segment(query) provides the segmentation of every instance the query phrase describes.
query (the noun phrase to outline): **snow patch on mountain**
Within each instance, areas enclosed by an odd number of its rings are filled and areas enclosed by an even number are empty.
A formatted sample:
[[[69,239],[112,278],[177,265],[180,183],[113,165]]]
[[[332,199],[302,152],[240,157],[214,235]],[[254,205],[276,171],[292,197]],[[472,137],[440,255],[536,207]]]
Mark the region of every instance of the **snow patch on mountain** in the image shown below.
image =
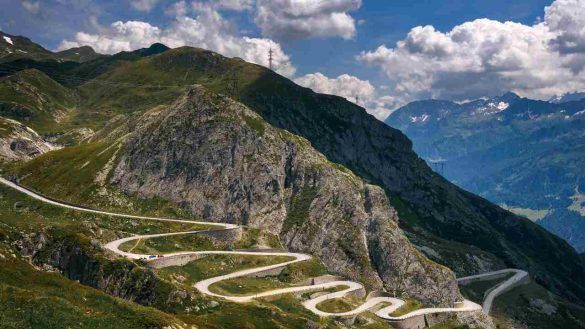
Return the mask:
[[[585,195],[581,193],[580,192],[577,186],[574,190],[575,194],[569,198],[572,200],[572,204],[566,209],[576,212],[578,212],[581,216],[585,217]]]
[[[413,123],[422,122],[426,122],[430,117],[431,116],[426,113],[423,114],[419,116],[410,116],[410,121]]]
[[[12,45],[14,45],[14,44],[11,38],[7,36],[3,36],[3,39],[8,43]]]
[[[509,108],[510,104],[506,102],[500,101],[498,102],[490,102],[485,104],[485,106],[479,107],[472,112],[473,115],[485,115],[485,116],[494,114],[499,113]]]
[[[496,107],[499,111],[501,111],[505,110],[509,107],[509,103],[503,102],[499,102]]]

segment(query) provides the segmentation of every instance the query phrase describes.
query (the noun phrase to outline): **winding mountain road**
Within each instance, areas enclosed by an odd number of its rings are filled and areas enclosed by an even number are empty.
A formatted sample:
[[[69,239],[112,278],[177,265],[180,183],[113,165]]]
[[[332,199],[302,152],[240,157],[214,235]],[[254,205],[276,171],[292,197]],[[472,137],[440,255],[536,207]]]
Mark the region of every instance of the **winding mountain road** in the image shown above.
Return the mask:
[[[164,254],[164,259],[188,255],[248,255],[272,257],[277,256],[284,256],[291,257],[291,260],[272,265],[251,268],[203,280],[196,283],[194,287],[202,293],[234,302],[243,303],[259,298],[284,294],[314,291],[321,291],[334,288],[345,287],[345,289],[321,295],[303,302],[304,307],[320,316],[352,316],[371,309],[381,304],[391,304],[376,311],[376,315],[383,319],[397,321],[421,315],[452,312],[469,312],[482,310],[482,306],[468,300],[464,300],[455,307],[447,308],[426,308],[418,309],[398,317],[389,315],[405,304],[403,300],[392,297],[375,297],[368,299],[351,311],[339,313],[331,313],[322,311],[317,308],[318,304],[326,300],[344,297],[349,293],[364,289],[361,283],[341,280],[311,285],[295,286],[267,291],[243,296],[224,295],[212,292],[209,288],[212,284],[222,281],[252,275],[286,266],[311,259],[311,255],[299,253],[266,251],[189,251]],[[140,216],[109,212],[71,205],[50,199],[1,177],[0,183],[19,191],[37,200],[56,206],[79,211],[111,216],[137,219],[207,225],[212,225],[227,230],[239,229],[238,225],[227,223],[203,222],[166,218]],[[517,284],[527,273],[523,271],[509,269],[457,279],[460,281],[467,280],[467,281],[500,275],[502,271],[515,271],[515,275],[499,285],[488,294],[484,303],[483,310],[488,315],[494,298]],[[123,251],[119,249],[123,243],[140,239],[144,240],[159,237],[200,233],[205,231],[187,231],[170,233],[143,235],[135,235],[106,243],[105,248],[121,256],[132,259],[144,259],[148,261],[153,255],[139,254]]]
[[[513,276],[495,286],[491,288],[485,296],[482,308],[483,314],[489,314],[494,300],[498,296],[508,291],[519,284],[529,276],[528,272],[517,269],[505,269],[476,275],[459,278],[456,280],[461,284],[465,284],[484,280],[495,279],[505,276],[506,274],[513,273]]]

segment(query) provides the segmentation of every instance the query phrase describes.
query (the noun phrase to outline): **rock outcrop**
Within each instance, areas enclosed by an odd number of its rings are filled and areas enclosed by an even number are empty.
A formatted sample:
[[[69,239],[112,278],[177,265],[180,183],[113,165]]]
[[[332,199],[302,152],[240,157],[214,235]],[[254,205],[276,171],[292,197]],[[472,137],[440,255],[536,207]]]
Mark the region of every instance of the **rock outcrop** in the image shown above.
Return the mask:
[[[26,126],[16,121],[0,117],[0,162],[10,162],[15,161],[28,160],[54,149],[54,146],[47,142],[38,134],[33,130]]]
[[[432,304],[448,305],[460,298],[453,273],[448,269],[429,260],[414,248],[397,225],[397,216],[381,188],[366,183],[343,166],[329,162],[323,155],[313,149],[307,140],[267,124],[261,117],[241,104],[196,85],[168,108],[159,108],[147,113],[138,120],[120,155],[120,159],[111,176],[111,181],[124,191],[146,197],[159,196],[179,204],[206,220],[236,223],[262,229],[281,236],[282,243],[291,250],[310,253],[316,256],[333,272],[365,283],[370,289],[384,289],[397,293],[404,293]]]
[[[58,271],[68,278],[88,286],[101,290],[110,295],[122,298],[146,306],[153,306],[163,310],[171,310],[179,305],[183,308],[193,297],[188,293],[159,278],[151,269],[139,266],[130,260],[122,259],[111,260],[104,256],[102,247],[97,240],[90,238],[91,234],[88,231],[73,233],[59,228],[21,236],[21,240],[16,240],[14,244],[23,256],[27,257],[37,268],[47,271]]]

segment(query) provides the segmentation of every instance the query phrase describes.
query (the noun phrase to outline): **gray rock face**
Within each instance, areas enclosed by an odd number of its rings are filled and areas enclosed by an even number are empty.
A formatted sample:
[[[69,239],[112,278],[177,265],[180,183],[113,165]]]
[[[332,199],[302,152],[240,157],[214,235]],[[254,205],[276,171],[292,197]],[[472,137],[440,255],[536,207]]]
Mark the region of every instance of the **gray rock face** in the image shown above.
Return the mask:
[[[110,181],[125,191],[147,197],[158,196],[178,203],[206,220],[238,223],[265,230],[280,236],[283,243],[291,250],[311,253],[323,261],[330,271],[364,283],[371,289],[385,289],[398,293],[404,293],[429,303],[447,305],[460,298],[452,271],[428,260],[411,245],[397,225],[397,216],[382,189],[366,183],[344,167],[330,162],[321,154],[314,150],[307,140],[280,129],[273,128],[248,108],[230,99],[210,92],[201,87],[194,87],[167,109],[158,108],[146,114],[137,122],[132,135],[128,138]]]
[[[13,120],[0,117],[0,161],[4,161],[8,162],[15,161],[28,160],[54,149],[54,146],[47,142],[33,130]]]

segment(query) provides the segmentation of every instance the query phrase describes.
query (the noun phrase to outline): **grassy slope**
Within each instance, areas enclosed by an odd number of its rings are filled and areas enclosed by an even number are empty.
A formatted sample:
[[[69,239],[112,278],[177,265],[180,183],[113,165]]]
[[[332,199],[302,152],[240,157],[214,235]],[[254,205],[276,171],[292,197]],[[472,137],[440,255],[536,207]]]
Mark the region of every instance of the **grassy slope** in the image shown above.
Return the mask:
[[[585,308],[572,304],[553,294],[533,281],[529,283],[518,287],[498,297],[494,302],[492,314],[499,323],[506,324],[510,324],[510,318],[513,324],[521,324],[531,328],[553,329],[554,328],[585,328]]]
[[[460,286],[460,290],[463,295],[467,298],[475,302],[480,304],[483,302],[485,295],[490,289],[495,287],[495,286],[511,277],[514,274],[510,274],[505,277],[496,279],[481,281],[474,282],[463,286]]]
[[[184,211],[164,200],[156,198],[144,199],[133,197],[112,189],[105,184],[104,188],[96,179],[99,173],[107,167],[108,161],[113,160],[111,169],[115,163],[118,146],[116,142],[107,143],[97,142],[62,149],[47,153],[26,163],[14,165],[8,169],[18,173],[23,179],[21,183],[43,193],[69,202],[113,211],[130,212],[134,214],[146,214],[160,216],[188,218],[193,218]],[[109,170],[105,170],[102,177],[109,177]]]
[[[75,107],[77,103],[76,93],[73,91],[64,87],[40,71],[33,69],[24,70],[12,75],[0,78],[0,115],[24,122],[39,132],[43,132],[54,131],[57,127],[56,119],[59,117],[66,117]]]
[[[167,86],[162,88],[169,88],[156,94],[153,98],[149,99],[152,87],[141,88],[127,97],[128,91],[121,87],[97,82],[95,88],[88,85],[82,87],[89,97],[92,111],[88,111],[87,122],[92,118],[88,115],[100,108],[105,109],[109,107],[114,108],[99,114],[99,119],[92,124],[99,125],[105,120],[118,113],[127,113],[131,111],[145,109],[154,103],[165,102],[172,99],[180,87]],[[179,66],[176,70],[172,70],[173,66],[165,67],[170,55],[166,54],[143,60],[138,65],[145,65],[143,72],[136,71],[130,67],[125,67],[99,79],[108,79],[115,82],[134,81],[157,82],[161,84],[168,83],[177,83],[176,77],[179,71],[184,72],[185,67],[194,63],[187,60],[194,55],[187,50],[179,49],[179,63],[184,59],[184,67]],[[218,71],[206,76],[199,74],[197,70],[205,69],[205,67],[194,67],[192,72],[188,72],[183,77],[184,83],[204,82],[209,86],[218,90],[225,90],[225,79],[228,75],[230,66],[236,65],[241,88],[262,75],[263,70],[254,66],[241,64],[236,60],[229,60],[231,64],[219,69],[214,65],[213,69]],[[156,70],[148,72],[151,68],[146,63],[156,61]],[[139,72],[133,75],[128,75],[124,71]],[[45,183],[50,184],[50,178],[45,176]],[[38,162],[36,166],[45,165]],[[34,166],[29,168],[34,170]],[[46,188],[51,188],[48,184]],[[97,85],[103,86],[98,88]],[[143,80],[135,80],[143,78]]]
[[[173,316],[110,296],[97,290],[79,284],[65,278],[57,273],[49,273],[38,271],[20,258],[12,258],[11,254],[19,255],[16,251],[8,248],[6,244],[0,243],[0,309],[0,328],[61,328],[65,326],[95,328],[112,328],[118,325],[130,328],[156,327],[180,322]],[[129,222],[98,216],[83,214],[50,206],[31,199],[11,189],[0,186],[0,240],[9,242],[18,239],[21,234],[37,233],[55,228],[65,232],[75,233],[85,231],[92,225],[96,225],[104,230],[104,237],[110,236],[108,230],[121,230],[129,232],[142,232],[144,227]],[[149,230],[163,232],[174,227],[164,227],[156,224],[148,227]]]
[[[575,261],[574,253],[568,245],[535,225],[500,209],[486,201],[456,188],[433,175],[430,169],[416,166],[416,155],[403,147],[410,145],[406,138],[361,112],[358,108],[339,98],[315,94],[259,66],[246,63],[237,59],[228,59],[204,50],[189,48],[178,48],[117,68],[80,87],[87,101],[84,120],[94,125],[118,114],[144,110],[158,103],[169,103],[187,84],[200,83],[215,91],[230,93],[259,113],[270,123],[308,138],[314,146],[336,162],[341,162],[361,175],[397,193],[421,220],[418,224],[405,223],[404,227],[415,236],[421,236],[418,243],[427,244],[426,234],[432,241],[446,246],[438,250],[446,254],[442,260],[443,264],[467,272],[471,269],[468,258],[449,246],[451,240],[470,247],[470,251],[498,265],[516,266],[531,270],[540,281],[559,291],[573,292],[575,300],[585,289],[583,280],[567,280],[571,273],[581,273],[585,271],[581,263]],[[380,141],[388,139],[389,143],[384,150],[377,150],[376,156],[401,166],[401,170],[414,171],[419,179],[405,190],[395,190],[394,178],[381,176],[366,164],[369,155],[351,160],[341,157],[348,152],[339,150],[334,137],[353,135]],[[410,195],[416,191],[429,192],[427,206],[412,203],[419,199]],[[445,214],[455,219],[439,221]],[[428,204],[433,204],[434,213],[427,211]],[[381,136],[366,136],[373,131]],[[136,87],[136,80],[144,85]]]
[[[425,307],[421,303],[415,300],[409,299],[407,299],[405,304],[389,315],[394,316],[401,316],[410,312]]]
[[[152,308],[142,306],[117,298],[108,295],[98,290],[81,285],[65,278],[59,274],[42,272],[35,269],[25,261],[8,257],[0,260],[0,328],[62,328],[69,327],[98,328],[155,328],[183,322],[172,316]]]
[[[53,59],[53,54],[39,45],[24,37],[9,35],[0,31],[0,36],[6,36],[10,38],[13,44],[12,45],[8,43],[2,38],[0,42],[0,63],[12,61],[21,58],[30,58],[38,60]]]
[[[317,305],[317,309],[325,312],[336,313],[347,312],[353,310],[357,305],[346,299],[330,299],[322,302]]]
[[[18,238],[19,232],[30,233],[59,228],[60,232],[65,232],[86,234],[90,230],[103,229],[102,244],[116,237],[109,232],[116,231],[123,231],[131,233],[153,233],[193,229],[197,227],[146,221],[135,221],[91,215],[54,207],[31,199],[11,189],[0,187],[0,237],[10,240]],[[332,319],[320,319],[303,308],[298,297],[288,296],[281,296],[240,305],[217,300],[218,306],[211,304],[214,300],[196,294],[197,298],[192,303],[189,309],[176,309],[176,315],[163,315],[171,318],[175,317],[203,328],[305,328],[307,321],[318,323],[321,328],[339,328]],[[216,256],[206,258],[183,267],[174,267],[157,270],[158,275],[164,280],[195,293],[191,283],[204,277],[230,272],[235,269],[242,268],[261,262],[272,261],[264,259],[244,260],[227,256]],[[310,276],[325,274],[323,265],[314,261],[310,261],[288,267],[279,278],[285,285]],[[109,305],[97,305],[89,297],[81,313],[84,317],[88,307],[94,312],[102,310],[100,314],[104,321],[109,321],[109,316],[104,309]],[[41,308],[48,314],[50,309],[57,310],[56,315],[66,311],[72,319],[90,327],[91,323],[76,319],[78,313],[74,308],[53,308],[50,304]],[[71,288],[54,286],[55,290],[65,291],[65,297],[76,294],[77,287],[94,291],[69,281],[57,274],[50,274],[57,277],[65,284],[72,284]],[[374,320],[364,321],[356,328],[389,328]],[[17,309],[26,310],[25,305],[36,305],[27,300],[19,299],[11,301]],[[45,288],[29,285],[29,296],[42,292],[48,294]],[[251,232],[241,245],[251,245],[258,236],[257,232]],[[45,315],[34,313],[28,320],[42,319],[50,325],[52,320],[44,320]],[[16,315],[8,312],[0,312],[9,321],[17,321]],[[11,264],[2,269],[8,273],[13,273],[19,269]],[[133,312],[126,310],[125,319],[134,320]],[[21,322],[14,322],[16,327],[27,327]],[[182,285],[177,279],[181,277],[187,278]],[[147,320],[154,318],[160,313],[154,312]],[[35,321],[30,327],[34,328],[39,327]],[[128,323],[127,327],[132,328],[132,322],[121,322]],[[33,276],[33,281],[43,281]],[[102,294],[105,298],[116,299]],[[106,326],[109,322],[100,322]],[[138,327],[146,326],[139,323]],[[80,291],[80,297],[85,295]],[[100,319],[94,319],[95,324]]]
[[[332,320],[321,320],[304,309],[296,297],[286,296],[244,304],[236,304],[217,300],[218,304],[212,304],[215,300],[197,294],[191,284],[182,287],[195,293],[196,299],[190,301],[189,309],[172,306],[176,315],[167,315],[154,310],[147,316],[138,316],[145,308],[108,296],[93,289],[79,285],[55,273],[51,274],[39,272],[29,266],[10,261],[0,265],[1,298],[13,307],[4,310],[0,305],[0,318],[3,326],[40,328],[39,321],[46,323],[48,327],[60,327],[57,321],[73,321],[71,326],[92,327],[119,327],[110,325],[114,318],[118,318],[123,327],[149,327],[146,323],[156,321],[160,313],[160,321],[178,318],[202,328],[305,328],[307,320],[318,323],[324,328],[339,328]],[[158,222],[122,220],[61,209],[36,201],[8,188],[0,187],[0,240],[11,241],[18,240],[21,234],[38,233],[56,228],[63,234],[88,234],[102,229],[103,239],[101,243],[114,239],[113,231],[125,231],[135,233],[154,232],[165,232],[170,229],[185,230],[193,227],[177,226],[173,224],[168,228]],[[169,268],[160,270],[160,277],[171,282],[179,275],[196,278],[200,275],[223,274],[230,267],[210,269],[211,265],[218,266],[214,259],[204,258],[200,264],[194,263],[195,268]],[[31,281],[26,280],[19,283],[15,279],[22,275],[28,276]],[[238,264],[238,260],[227,258],[222,259],[227,263]],[[251,263],[244,261],[239,266],[245,267]],[[38,313],[28,308],[38,306]],[[22,312],[29,312],[30,316],[22,316]],[[300,270],[311,270],[314,265]],[[10,255],[2,249],[1,254]],[[16,286],[5,288],[4,284]],[[92,315],[84,314],[88,309]],[[111,313],[113,308],[118,313]],[[361,328],[372,328],[367,326]]]

